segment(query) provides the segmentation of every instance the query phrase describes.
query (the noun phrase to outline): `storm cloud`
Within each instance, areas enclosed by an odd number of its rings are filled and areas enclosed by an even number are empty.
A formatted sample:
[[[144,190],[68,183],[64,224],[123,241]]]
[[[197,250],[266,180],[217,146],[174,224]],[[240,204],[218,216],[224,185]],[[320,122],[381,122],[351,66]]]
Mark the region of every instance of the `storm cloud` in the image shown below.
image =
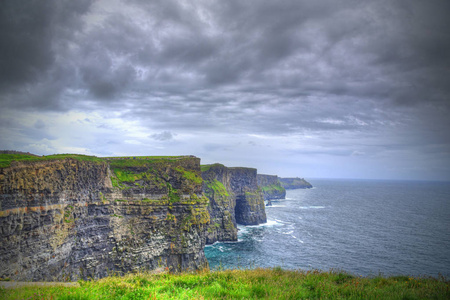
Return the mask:
[[[78,152],[97,155],[172,154],[195,154],[205,161],[257,167],[263,172],[288,176],[437,179],[450,180],[450,135],[446,132],[450,125],[450,22],[446,13],[450,10],[449,1],[358,1],[354,0],[286,1],[140,1],[7,1],[2,2],[0,10],[0,67],[1,134],[0,148],[24,150],[44,154],[55,152]]]

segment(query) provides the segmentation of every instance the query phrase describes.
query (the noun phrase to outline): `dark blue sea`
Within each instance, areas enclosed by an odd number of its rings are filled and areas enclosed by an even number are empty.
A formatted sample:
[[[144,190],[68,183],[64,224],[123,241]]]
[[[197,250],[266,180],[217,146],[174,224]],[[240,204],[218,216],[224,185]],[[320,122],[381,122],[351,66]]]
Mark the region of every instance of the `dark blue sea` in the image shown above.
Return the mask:
[[[273,207],[266,207],[268,223],[257,226],[239,226],[238,242],[216,243],[205,248],[205,252],[212,269],[271,267],[308,270],[317,269],[327,271],[331,269],[346,271],[355,275],[386,275],[436,276],[440,274],[450,278],[450,183],[438,182],[352,180],[322,180],[310,180],[314,189],[287,190],[286,200],[273,201]]]

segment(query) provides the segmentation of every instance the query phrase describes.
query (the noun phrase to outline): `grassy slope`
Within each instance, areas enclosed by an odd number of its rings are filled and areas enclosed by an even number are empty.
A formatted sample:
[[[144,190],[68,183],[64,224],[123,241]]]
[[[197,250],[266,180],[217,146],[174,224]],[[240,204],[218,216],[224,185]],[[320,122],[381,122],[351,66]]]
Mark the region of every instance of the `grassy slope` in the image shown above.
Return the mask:
[[[315,298],[328,299],[450,299],[449,282],[442,278],[413,278],[405,276],[389,277],[376,277],[370,278],[353,276],[342,272],[296,271],[290,271],[274,268],[275,269],[231,270],[215,272],[201,272],[197,274],[183,274],[179,275],[167,274],[152,275],[146,274],[136,274],[123,277],[110,277],[94,281],[82,282],[80,287],[25,287],[8,290],[0,290],[0,299],[171,299],[311,299]]]
[[[261,188],[263,192],[273,191],[274,190],[282,192],[285,189],[280,185],[282,184],[271,184],[273,185],[262,186]]]

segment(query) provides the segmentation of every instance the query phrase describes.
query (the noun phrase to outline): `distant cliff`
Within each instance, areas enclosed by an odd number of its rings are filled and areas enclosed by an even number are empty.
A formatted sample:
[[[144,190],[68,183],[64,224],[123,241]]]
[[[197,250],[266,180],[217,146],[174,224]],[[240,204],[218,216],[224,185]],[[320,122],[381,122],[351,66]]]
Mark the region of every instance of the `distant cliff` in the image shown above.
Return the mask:
[[[233,241],[237,240],[237,230],[236,223],[244,225],[255,225],[267,222],[266,218],[263,195],[257,184],[256,169],[248,168],[229,168],[219,164],[202,166],[202,176],[204,180],[204,193],[210,200],[210,205],[208,208],[211,218],[211,222],[206,233],[208,245],[217,241]]]
[[[257,177],[258,184],[262,191],[264,196],[264,200],[279,199],[285,199],[286,191],[284,187],[281,184],[277,175],[268,175],[258,174]]]
[[[305,179],[296,177],[297,178],[279,178],[280,181],[282,185],[285,189],[301,189],[312,188],[312,185],[308,182]]]
[[[113,272],[122,274],[130,271],[163,268],[173,271],[198,270],[208,266],[204,253],[206,227],[211,220],[207,209],[209,201],[202,193],[202,182],[199,159],[194,157],[147,157],[106,159],[77,155],[60,155],[43,157],[15,154],[2,154],[0,158],[0,191],[1,195],[0,210],[0,277],[16,280],[54,280],[61,281],[103,277]]]

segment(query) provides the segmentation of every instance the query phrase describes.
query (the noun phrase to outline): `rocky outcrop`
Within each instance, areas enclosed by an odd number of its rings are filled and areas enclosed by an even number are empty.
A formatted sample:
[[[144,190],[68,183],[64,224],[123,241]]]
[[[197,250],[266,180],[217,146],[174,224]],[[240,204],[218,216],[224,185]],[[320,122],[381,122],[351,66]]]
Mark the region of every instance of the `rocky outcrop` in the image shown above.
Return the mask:
[[[235,194],[236,198],[235,217],[237,223],[244,225],[258,225],[267,221],[265,211],[264,199],[261,191],[257,184],[257,170],[252,168],[229,168],[230,172],[230,184],[232,192]]]
[[[217,241],[237,241],[237,228],[236,223],[244,225],[257,225],[266,222],[266,218],[263,195],[257,184],[256,173],[256,169],[246,168],[229,168],[219,164],[207,165],[202,167],[202,176],[204,180],[203,188],[205,195],[210,199],[210,204],[208,208],[211,218],[211,222],[207,230],[206,237],[207,244],[211,244]]]
[[[286,191],[284,187],[281,184],[279,180],[277,175],[268,175],[258,174],[257,177],[258,184],[261,189],[263,193],[264,199],[268,201],[268,206],[272,205],[271,204],[270,200],[273,199],[285,199]]]
[[[208,209],[210,215],[211,221],[206,233],[206,243],[211,244],[217,241],[237,241],[237,229],[235,215],[236,197],[231,188],[230,179],[231,181],[231,174],[230,169],[220,164],[215,164],[213,165],[209,165],[202,168],[203,187],[204,193],[210,202]]]
[[[181,271],[202,269],[208,266],[204,253],[206,227],[210,220],[207,208],[209,200],[202,194],[202,183],[199,159],[194,157],[160,158],[142,158],[117,160],[62,158],[56,159],[18,162],[14,161],[8,166],[0,169],[0,191],[1,195],[0,222],[0,276],[18,280],[32,280],[61,281],[104,277],[111,273],[121,274],[132,271],[161,268],[173,271]]]
[[[305,179],[296,177],[297,178],[279,178],[280,181],[282,185],[285,189],[301,189],[312,188],[312,185],[308,182]]]

